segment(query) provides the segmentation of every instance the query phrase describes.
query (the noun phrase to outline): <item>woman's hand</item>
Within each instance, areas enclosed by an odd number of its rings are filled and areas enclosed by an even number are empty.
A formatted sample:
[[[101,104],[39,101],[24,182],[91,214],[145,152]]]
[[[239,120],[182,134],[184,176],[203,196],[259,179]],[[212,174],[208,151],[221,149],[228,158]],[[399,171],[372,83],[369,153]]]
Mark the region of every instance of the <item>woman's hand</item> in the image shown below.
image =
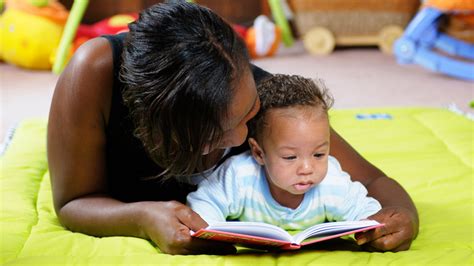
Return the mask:
[[[190,230],[196,231],[207,226],[207,224],[200,216],[185,205],[176,201],[171,201],[167,202],[146,202],[143,218],[143,222],[141,222],[144,237],[152,240],[159,248],[163,252],[169,254],[233,254],[237,250],[230,244],[213,241],[209,241],[191,237]]]
[[[408,250],[413,240],[416,236],[418,232],[418,220],[416,215],[408,209],[401,207],[387,207],[382,209],[377,213],[367,218],[384,224],[386,225],[366,232],[356,234],[357,245],[364,245],[369,251],[395,251],[393,252]]]

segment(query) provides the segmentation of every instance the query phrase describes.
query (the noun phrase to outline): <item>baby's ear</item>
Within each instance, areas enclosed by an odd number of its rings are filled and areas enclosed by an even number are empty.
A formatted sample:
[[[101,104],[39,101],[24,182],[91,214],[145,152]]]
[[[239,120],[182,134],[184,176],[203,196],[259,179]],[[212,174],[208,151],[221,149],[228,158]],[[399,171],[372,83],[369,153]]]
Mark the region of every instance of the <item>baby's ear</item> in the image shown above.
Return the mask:
[[[257,162],[261,165],[264,165],[263,155],[264,155],[263,151],[257,142],[254,138],[249,138],[248,141],[252,155]]]

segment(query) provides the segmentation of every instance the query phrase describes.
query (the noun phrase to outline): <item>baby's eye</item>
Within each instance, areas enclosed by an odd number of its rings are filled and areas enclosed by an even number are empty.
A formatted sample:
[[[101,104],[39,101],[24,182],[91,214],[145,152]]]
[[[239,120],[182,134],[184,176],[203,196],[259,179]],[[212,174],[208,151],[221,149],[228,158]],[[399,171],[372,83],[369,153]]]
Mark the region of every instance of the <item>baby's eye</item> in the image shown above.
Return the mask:
[[[317,153],[313,155],[315,156],[314,157],[318,158],[322,158],[327,154],[323,153]]]
[[[282,158],[285,160],[292,160],[296,159],[296,156],[283,156]]]

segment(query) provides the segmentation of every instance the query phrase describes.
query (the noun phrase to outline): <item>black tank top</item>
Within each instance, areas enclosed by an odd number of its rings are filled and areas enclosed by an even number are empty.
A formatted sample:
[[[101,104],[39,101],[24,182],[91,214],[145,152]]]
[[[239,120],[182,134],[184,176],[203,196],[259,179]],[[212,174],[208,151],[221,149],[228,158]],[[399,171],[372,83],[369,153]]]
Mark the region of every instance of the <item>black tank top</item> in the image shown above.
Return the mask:
[[[188,193],[196,189],[194,186],[180,182],[174,179],[170,179],[163,181],[158,178],[152,179],[147,179],[147,177],[154,177],[160,174],[163,170],[150,159],[140,140],[133,135],[133,124],[128,110],[123,101],[122,96],[124,85],[119,79],[119,72],[122,60],[121,56],[124,44],[126,33],[115,35],[104,35],[103,37],[107,39],[112,47],[114,67],[114,79],[110,114],[108,125],[106,131],[107,142],[106,147],[108,189],[111,196],[120,200],[127,202],[150,200],[160,201],[177,200],[184,203]],[[252,65],[252,69],[256,83],[270,74],[257,67]],[[239,153],[248,149],[246,141],[241,147],[233,148],[226,158]]]

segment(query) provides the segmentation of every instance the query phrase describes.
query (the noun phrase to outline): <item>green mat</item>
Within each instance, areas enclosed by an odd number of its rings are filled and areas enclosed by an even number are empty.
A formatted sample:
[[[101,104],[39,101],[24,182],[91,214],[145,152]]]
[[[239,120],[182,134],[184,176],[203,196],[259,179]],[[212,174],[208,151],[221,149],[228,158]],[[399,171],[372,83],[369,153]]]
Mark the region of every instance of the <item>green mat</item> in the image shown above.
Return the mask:
[[[195,256],[173,256],[163,254],[148,241],[130,237],[110,237],[98,238],[68,231],[59,224],[53,209],[46,154],[46,119],[29,119],[20,124],[6,152],[0,159],[0,183],[1,203],[0,218],[1,246],[0,264],[13,265],[53,265],[57,264],[80,265],[141,265],[145,264],[162,265],[323,265],[327,264],[350,265],[463,265],[474,265],[473,246],[473,210],[474,122],[460,115],[442,109],[411,108],[407,109],[385,109],[335,110],[331,112],[331,122],[338,132],[368,159],[404,186],[415,201],[420,217],[420,233],[409,251],[399,252],[374,253],[350,251],[306,250],[294,252],[271,253],[251,252],[245,249],[238,255],[222,256],[199,255]]]

